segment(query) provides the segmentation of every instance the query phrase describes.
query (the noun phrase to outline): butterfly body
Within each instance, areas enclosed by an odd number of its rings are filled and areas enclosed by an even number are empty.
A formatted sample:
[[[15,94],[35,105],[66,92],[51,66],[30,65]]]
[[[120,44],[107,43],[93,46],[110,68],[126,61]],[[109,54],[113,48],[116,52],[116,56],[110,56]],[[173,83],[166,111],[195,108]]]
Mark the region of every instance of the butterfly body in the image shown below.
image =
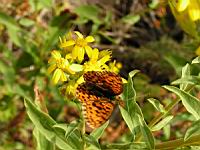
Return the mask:
[[[83,113],[87,123],[91,128],[96,128],[98,127],[107,121],[111,115],[115,106],[115,100],[114,102],[115,96],[116,96],[122,93],[123,89],[123,87],[122,80],[120,76],[114,73],[106,71],[100,72],[94,71],[91,71],[87,72],[83,75],[85,82],[81,84],[77,87],[77,97],[80,101],[82,103]]]

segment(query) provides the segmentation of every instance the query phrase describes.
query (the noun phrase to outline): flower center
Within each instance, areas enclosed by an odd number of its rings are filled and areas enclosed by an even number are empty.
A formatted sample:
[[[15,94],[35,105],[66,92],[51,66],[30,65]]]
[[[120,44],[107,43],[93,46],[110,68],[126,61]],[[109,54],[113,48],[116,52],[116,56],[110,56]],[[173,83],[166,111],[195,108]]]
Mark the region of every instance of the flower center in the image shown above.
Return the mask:
[[[76,41],[76,45],[80,47],[85,47],[87,44],[88,43],[84,40],[86,39],[78,38]]]
[[[66,66],[65,59],[63,58],[61,58],[57,60],[56,63],[57,67],[60,69],[64,69]]]

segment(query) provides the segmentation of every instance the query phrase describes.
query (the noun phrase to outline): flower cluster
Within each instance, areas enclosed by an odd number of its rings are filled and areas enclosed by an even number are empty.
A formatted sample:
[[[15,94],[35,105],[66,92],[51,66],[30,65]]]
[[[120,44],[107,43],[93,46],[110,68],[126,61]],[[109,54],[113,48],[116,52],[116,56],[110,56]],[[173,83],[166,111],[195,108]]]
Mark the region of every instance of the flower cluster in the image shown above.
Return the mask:
[[[89,44],[95,41],[94,37],[92,36],[88,36],[84,38],[84,37],[80,32],[76,31],[72,32],[70,32],[65,36],[62,38],[60,38],[60,42],[59,46],[61,50],[53,50],[51,53],[51,57],[48,62],[49,63],[49,67],[47,71],[49,74],[53,74],[52,78],[52,82],[55,84],[59,84],[60,85],[60,89],[63,94],[69,98],[73,98],[75,96],[75,92],[78,85],[84,81],[82,76],[85,72],[90,71],[103,71],[105,70],[115,72],[117,73],[121,67],[120,63],[113,62],[109,61],[111,60],[111,51],[107,50],[104,50],[100,51],[96,48],[92,48]]]

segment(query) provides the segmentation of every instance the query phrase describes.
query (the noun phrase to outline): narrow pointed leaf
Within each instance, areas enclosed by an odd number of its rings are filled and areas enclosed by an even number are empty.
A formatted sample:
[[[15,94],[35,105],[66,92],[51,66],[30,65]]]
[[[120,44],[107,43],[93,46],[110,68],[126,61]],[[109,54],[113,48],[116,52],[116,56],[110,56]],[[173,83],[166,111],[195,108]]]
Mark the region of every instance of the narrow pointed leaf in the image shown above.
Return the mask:
[[[193,123],[191,127],[186,131],[184,138],[185,141],[189,139],[191,137],[195,135],[200,134],[200,120],[197,120],[197,121]]]
[[[166,112],[162,104],[157,100],[153,98],[149,98],[148,100],[153,106],[156,110],[163,113]]]
[[[73,149],[68,143],[65,139],[64,134],[59,133],[54,130],[53,126],[56,125],[56,122],[49,116],[45,113],[40,111],[30,100],[26,99],[25,99],[24,103],[27,110],[27,113],[29,117],[35,126],[38,131],[50,141],[54,143],[61,149],[69,149],[69,150]]]
[[[104,131],[108,125],[109,123],[109,121],[108,121],[101,126],[93,131],[90,135],[92,136],[97,140],[101,137]]]
[[[184,91],[177,88],[178,87],[170,86],[165,86],[163,87],[170,91],[175,93],[176,94],[181,98],[183,104],[189,113],[190,112],[196,119],[196,120],[200,119],[200,103],[199,99],[198,99],[190,94]]]
[[[151,130],[153,131],[157,131],[161,129],[167,125],[173,118],[173,116],[168,116],[164,118],[164,119],[154,126],[153,126]]]

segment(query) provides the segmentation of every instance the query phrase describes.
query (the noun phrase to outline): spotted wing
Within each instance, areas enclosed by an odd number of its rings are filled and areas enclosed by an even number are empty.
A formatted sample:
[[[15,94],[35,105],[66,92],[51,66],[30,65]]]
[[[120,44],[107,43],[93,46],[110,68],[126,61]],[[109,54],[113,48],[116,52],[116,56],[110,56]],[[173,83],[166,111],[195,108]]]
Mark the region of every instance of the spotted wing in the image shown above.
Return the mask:
[[[92,128],[96,128],[100,126],[108,120],[111,115],[115,105],[111,100],[105,97],[101,97],[95,94],[96,93],[88,89],[87,84],[83,83],[77,87],[77,98],[81,101],[83,110],[84,118],[86,119],[86,123]]]
[[[99,88],[107,95],[114,96],[121,94],[123,90],[123,84],[122,80],[120,76],[112,72],[106,71],[101,72],[99,71],[88,71],[83,75],[84,79],[87,83],[90,83],[97,86]]]

